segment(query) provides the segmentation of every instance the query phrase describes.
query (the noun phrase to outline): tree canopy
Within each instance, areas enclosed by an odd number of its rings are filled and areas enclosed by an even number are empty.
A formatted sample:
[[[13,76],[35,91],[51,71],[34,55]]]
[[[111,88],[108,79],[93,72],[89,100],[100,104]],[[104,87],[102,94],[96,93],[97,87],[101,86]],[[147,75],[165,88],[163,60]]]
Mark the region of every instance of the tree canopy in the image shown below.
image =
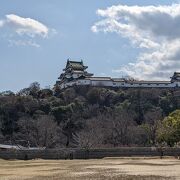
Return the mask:
[[[171,113],[170,114],[170,115],[163,120],[161,125],[159,126],[158,133],[158,137],[159,141],[165,142],[169,145],[172,146],[176,143],[180,142],[180,110],[177,110]]]
[[[23,145],[36,146],[45,146],[50,148],[57,147],[80,147],[84,146],[89,147],[107,147],[130,146],[150,146],[154,145],[159,141],[165,141],[172,146],[179,141],[180,131],[179,113],[180,105],[180,97],[176,95],[179,89],[134,89],[106,88],[83,86],[74,87],[61,91],[57,87],[55,91],[48,89],[41,89],[39,83],[35,82],[28,87],[23,89],[17,93],[9,91],[0,93],[0,143],[8,143],[17,144],[22,143]],[[95,142],[95,136],[98,137]]]

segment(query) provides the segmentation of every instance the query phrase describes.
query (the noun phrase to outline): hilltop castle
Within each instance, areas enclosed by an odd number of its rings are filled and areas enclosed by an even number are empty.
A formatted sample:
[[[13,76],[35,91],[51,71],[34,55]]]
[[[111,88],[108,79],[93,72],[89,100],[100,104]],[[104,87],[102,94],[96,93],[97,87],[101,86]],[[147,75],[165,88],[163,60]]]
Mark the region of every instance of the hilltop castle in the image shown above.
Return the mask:
[[[133,80],[122,78],[101,77],[94,77],[92,73],[89,73],[85,70],[89,67],[88,66],[84,66],[83,61],[72,61],[68,60],[65,69],[63,69],[64,72],[60,75],[59,79],[56,83],[56,87],[57,86],[61,89],[63,89],[74,86],[90,86],[105,87],[134,88],[180,88],[180,73],[176,71],[170,81],[141,81]]]

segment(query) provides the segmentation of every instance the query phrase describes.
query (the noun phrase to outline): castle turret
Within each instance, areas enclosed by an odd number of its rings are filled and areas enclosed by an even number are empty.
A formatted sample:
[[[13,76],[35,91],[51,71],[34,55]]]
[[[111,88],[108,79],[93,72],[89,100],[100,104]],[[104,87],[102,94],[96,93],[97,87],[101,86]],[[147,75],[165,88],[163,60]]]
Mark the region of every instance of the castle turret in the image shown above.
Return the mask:
[[[86,70],[88,67],[89,66],[84,66],[83,61],[73,61],[67,60],[66,66],[65,69],[62,70],[65,71],[61,74],[59,78],[58,78],[60,82],[67,82],[77,79],[82,79],[84,78],[93,76],[93,74],[87,72]]]
[[[171,76],[171,82],[180,82],[180,72],[175,72],[173,76],[172,78]]]

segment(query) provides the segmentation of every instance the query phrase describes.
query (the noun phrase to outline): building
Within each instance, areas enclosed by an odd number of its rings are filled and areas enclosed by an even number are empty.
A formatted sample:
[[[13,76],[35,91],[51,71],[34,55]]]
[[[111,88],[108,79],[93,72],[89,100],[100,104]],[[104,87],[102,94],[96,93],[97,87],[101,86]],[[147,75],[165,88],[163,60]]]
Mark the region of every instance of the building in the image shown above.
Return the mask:
[[[61,74],[59,78],[60,82],[68,82],[79,79],[83,79],[88,77],[92,77],[94,75],[90,73],[89,73],[86,71],[85,71],[88,67],[89,66],[84,66],[83,61],[78,62],[76,61],[72,61],[68,60],[66,66],[64,70],[63,68],[64,73]]]
[[[60,76],[58,81],[57,81],[55,86],[61,88],[59,89],[63,89],[74,86],[89,86],[106,87],[127,88],[180,88],[180,74],[179,72],[175,72],[170,81],[146,81],[140,80],[140,81],[122,78],[101,77],[94,77],[92,73],[89,73],[85,70],[89,67],[88,66],[84,66],[83,61],[72,61],[68,60],[65,68]]]
[[[180,72],[175,72],[173,76],[172,78],[171,76],[171,82],[180,82]]]

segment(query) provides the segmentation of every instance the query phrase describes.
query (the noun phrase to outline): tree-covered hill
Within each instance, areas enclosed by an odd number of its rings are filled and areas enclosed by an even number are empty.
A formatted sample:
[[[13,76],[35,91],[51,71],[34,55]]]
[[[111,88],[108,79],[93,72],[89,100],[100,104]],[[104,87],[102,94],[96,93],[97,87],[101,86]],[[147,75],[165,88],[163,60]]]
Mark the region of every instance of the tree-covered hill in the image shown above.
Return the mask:
[[[74,87],[61,91],[57,89],[54,92],[49,89],[41,89],[38,83],[32,83],[29,87],[22,90],[15,94],[9,91],[0,93],[0,143],[7,143],[20,144],[26,146],[46,147],[50,148],[59,147],[81,147],[85,148],[98,147],[136,146],[151,146],[161,142],[165,141],[171,146],[180,141],[180,137],[175,135],[172,141],[163,134],[161,129],[165,128],[168,133],[167,126],[162,126],[167,116],[172,115],[172,112],[176,111],[176,119],[180,120],[180,114],[177,112],[180,107],[180,94],[178,89],[112,89],[93,87]]]

